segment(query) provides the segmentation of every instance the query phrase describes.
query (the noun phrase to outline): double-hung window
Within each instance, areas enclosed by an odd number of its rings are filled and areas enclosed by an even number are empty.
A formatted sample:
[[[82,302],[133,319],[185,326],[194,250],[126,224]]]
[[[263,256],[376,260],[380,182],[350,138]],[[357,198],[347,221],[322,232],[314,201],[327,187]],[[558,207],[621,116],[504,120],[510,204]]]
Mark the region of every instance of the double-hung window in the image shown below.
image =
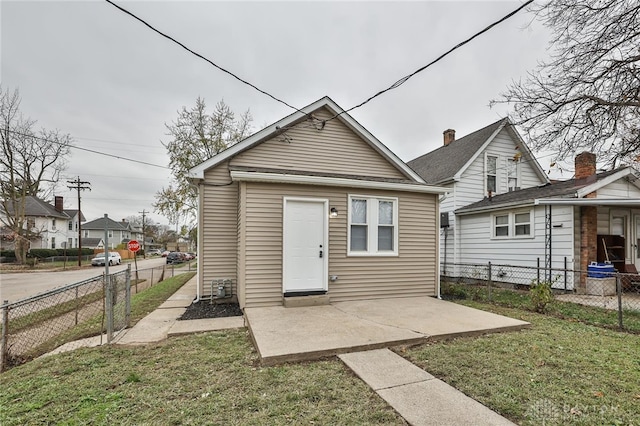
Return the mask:
[[[398,198],[390,198],[349,195],[349,206],[348,251],[349,255],[397,255],[398,251]]]
[[[487,155],[486,160],[486,192],[495,194],[497,191],[497,167],[498,157],[496,156]]]
[[[492,238],[525,238],[533,236],[532,231],[532,210],[527,211],[522,211],[506,213],[500,213],[492,215]]]

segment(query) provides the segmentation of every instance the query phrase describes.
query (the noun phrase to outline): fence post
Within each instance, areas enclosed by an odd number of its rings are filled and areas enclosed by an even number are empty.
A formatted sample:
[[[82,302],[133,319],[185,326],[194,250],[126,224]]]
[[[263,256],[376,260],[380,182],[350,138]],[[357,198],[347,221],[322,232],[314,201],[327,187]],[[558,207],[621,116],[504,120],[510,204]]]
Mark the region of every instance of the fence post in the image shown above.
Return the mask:
[[[10,309],[8,305],[9,301],[5,299],[4,303],[5,307],[2,311],[2,331],[0,339],[0,373],[4,371],[4,368],[7,361],[8,351],[7,352],[8,342],[8,329],[9,325],[8,320],[8,313],[9,309]]]
[[[153,280],[153,273],[155,268],[152,268],[151,270],[151,274],[150,283],[149,287],[152,287],[154,285]],[[137,289],[136,292],[137,294]]]
[[[492,301],[492,266],[491,262],[488,262],[488,297],[489,301]]]
[[[537,261],[537,283],[540,283],[540,259],[538,256]]]
[[[623,327],[623,322],[622,299],[622,287],[621,282],[620,273],[616,273],[616,288],[618,303],[618,319],[619,327],[622,331]]]
[[[565,294],[567,291],[567,258],[565,255],[564,260],[564,288]]]
[[[105,308],[106,312],[107,332],[107,343],[111,343],[113,336],[113,307],[114,309],[112,295],[113,291],[112,284],[111,275],[105,275],[106,290],[105,300],[106,298]]]
[[[130,327],[131,301],[131,265],[129,264],[126,271],[125,288],[125,326],[126,328]],[[137,288],[137,281],[136,283],[136,290]],[[136,272],[137,275],[137,269]]]
[[[76,287],[75,290],[75,325],[78,325],[78,312],[79,308],[78,293],[78,287]]]

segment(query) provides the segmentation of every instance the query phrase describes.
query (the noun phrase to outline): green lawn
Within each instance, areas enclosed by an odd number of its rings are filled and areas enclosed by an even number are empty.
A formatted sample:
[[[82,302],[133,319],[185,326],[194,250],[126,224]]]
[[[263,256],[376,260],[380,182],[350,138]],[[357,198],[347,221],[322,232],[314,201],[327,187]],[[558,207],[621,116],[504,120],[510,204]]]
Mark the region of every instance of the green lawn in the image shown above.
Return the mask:
[[[246,331],[236,330],[173,338],[159,345],[127,348],[116,346],[84,349],[34,361],[12,369],[2,375],[2,391],[0,395],[0,425],[42,424],[232,424],[404,424],[402,419],[336,359],[264,368],[260,367]],[[640,335],[587,325],[580,321],[533,313],[521,308],[498,306],[476,301],[461,301],[465,305],[528,321],[533,326],[523,331],[455,339],[408,348],[396,348],[397,352],[434,375],[515,422],[524,425],[640,425]],[[144,291],[134,303],[135,318],[140,318],[163,300],[181,284],[167,279],[166,287],[153,287],[157,293]]]
[[[415,347],[399,353],[427,371],[515,422],[522,425],[557,424],[602,425],[640,425],[640,336],[596,327],[512,308],[500,307],[466,300],[463,304],[531,322],[533,327],[524,331],[458,339]]]
[[[160,345],[127,348],[116,346],[80,350],[38,360],[10,370],[2,375],[2,391],[0,395],[0,422],[3,426],[32,424],[165,425],[201,425],[205,424],[244,425],[313,424],[321,425],[378,424],[404,424],[394,411],[340,362],[335,360],[262,368],[257,365],[257,356],[244,329],[173,338]]]

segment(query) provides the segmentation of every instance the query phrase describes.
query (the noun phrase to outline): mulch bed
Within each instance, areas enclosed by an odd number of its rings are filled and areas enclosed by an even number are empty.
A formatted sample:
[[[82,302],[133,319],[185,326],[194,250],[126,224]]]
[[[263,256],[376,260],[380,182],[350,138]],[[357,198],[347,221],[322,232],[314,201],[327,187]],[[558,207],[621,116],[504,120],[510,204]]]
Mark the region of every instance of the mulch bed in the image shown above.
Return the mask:
[[[210,318],[214,318],[238,316],[242,316],[243,314],[237,303],[212,303],[203,300],[191,304],[180,318],[177,319],[182,320],[188,320]]]

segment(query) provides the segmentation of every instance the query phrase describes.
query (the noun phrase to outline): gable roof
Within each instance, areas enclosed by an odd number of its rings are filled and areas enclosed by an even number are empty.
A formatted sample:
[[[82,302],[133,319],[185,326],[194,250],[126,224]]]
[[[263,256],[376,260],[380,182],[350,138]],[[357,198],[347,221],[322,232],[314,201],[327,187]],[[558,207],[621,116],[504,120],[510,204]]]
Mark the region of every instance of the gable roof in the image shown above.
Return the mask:
[[[70,218],[74,218],[78,213],[78,210],[76,209],[65,209],[63,210]],[[86,219],[82,213],[80,211],[80,221],[84,222]]]
[[[304,120],[312,113],[324,107],[334,114],[341,114],[335,119],[339,120],[360,137],[389,162],[410,179],[420,183],[424,183],[422,178],[383,144],[333,101],[326,96],[263,129],[212,157],[189,171],[189,178],[194,179],[204,179],[204,172],[209,169],[279,134],[281,129],[294,125]]]
[[[624,167],[610,171],[602,172],[590,177],[579,179],[573,179],[551,183],[496,195],[490,198],[486,197],[482,200],[468,205],[456,210],[456,214],[472,213],[516,206],[521,206],[534,204],[537,200],[555,198],[578,199],[594,191],[611,182],[633,174],[632,168]]]
[[[54,206],[35,196],[25,196],[25,216],[34,217],[47,217],[67,219],[72,218],[64,211],[57,211]],[[7,201],[7,207],[8,213],[12,215],[14,206],[11,201]]]
[[[95,237],[88,238],[87,236],[86,238],[81,238],[81,245],[86,248],[92,248],[99,247],[100,245],[104,246],[103,238]]]
[[[508,118],[503,118],[489,125],[439,148],[414,159],[406,163],[415,171],[429,184],[441,184],[456,179],[477,157],[502,129],[506,128],[527,157],[531,158],[533,167],[540,178],[548,182],[548,179],[533,156],[529,149],[511,123]]]
[[[108,230],[128,230],[124,225],[123,227],[123,222],[119,222],[115,221],[110,218],[106,218],[102,217],[86,223],[81,226],[83,230],[105,230],[105,221]],[[125,221],[124,224],[128,224]]]

